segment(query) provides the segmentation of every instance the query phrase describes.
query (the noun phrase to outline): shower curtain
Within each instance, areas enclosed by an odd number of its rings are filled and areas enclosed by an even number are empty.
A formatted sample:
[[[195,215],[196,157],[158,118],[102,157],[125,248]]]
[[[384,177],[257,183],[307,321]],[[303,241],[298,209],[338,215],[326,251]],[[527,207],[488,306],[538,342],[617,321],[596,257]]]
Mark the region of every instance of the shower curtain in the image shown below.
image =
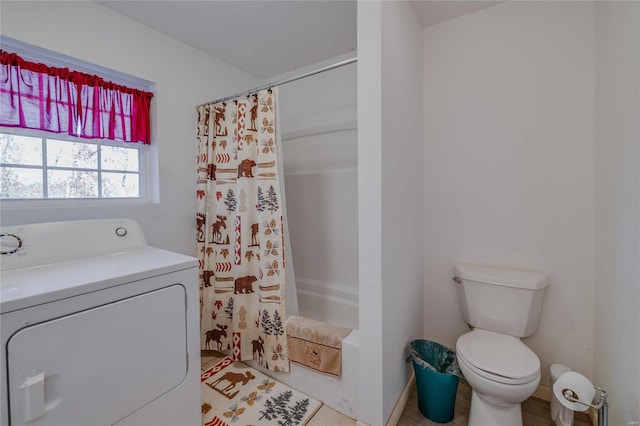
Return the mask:
[[[227,352],[236,360],[254,359],[267,369],[278,372],[286,372],[289,368],[285,331],[286,315],[284,301],[285,292],[283,218],[277,162],[275,97],[271,90],[263,90],[256,94],[221,103],[198,106],[197,141],[197,212],[196,227],[199,268],[201,311],[201,349],[213,349]]]

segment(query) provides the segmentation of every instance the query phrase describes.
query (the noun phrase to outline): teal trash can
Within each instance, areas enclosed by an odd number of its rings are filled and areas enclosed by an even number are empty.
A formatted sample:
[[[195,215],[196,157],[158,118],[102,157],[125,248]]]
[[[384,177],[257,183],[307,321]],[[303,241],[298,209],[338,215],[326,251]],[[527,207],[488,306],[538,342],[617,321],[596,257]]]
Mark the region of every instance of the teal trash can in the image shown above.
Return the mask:
[[[435,342],[423,339],[410,341],[410,358],[413,362],[416,379],[419,408],[420,412],[428,419],[434,422],[441,423],[451,422],[454,417],[455,402],[460,372],[455,353],[449,349]]]

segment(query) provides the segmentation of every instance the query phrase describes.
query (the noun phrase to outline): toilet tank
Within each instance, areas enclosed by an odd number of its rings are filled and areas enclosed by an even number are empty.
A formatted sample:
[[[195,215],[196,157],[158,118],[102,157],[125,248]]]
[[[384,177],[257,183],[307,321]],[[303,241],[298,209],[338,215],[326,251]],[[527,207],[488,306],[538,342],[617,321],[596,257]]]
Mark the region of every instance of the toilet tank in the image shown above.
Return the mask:
[[[544,273],[461,263],[454,266],[454,281],[456,281],[459,300],[465,321],[473,327],[521,338],[532,335],[537,331],[545,288],[549,283],[548,276]]]

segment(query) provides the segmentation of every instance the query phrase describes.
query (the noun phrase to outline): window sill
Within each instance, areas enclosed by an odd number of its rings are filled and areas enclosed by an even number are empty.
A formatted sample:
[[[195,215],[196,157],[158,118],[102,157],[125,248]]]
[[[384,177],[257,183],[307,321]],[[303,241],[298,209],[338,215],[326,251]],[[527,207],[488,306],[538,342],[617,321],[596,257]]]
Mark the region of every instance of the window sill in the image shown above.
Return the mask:
[[[0,209],[5,210],[56,208],[101,207],[130,206],[149,205],[154,203],[151,199],[145,198],[112,198],[104,199],[58,199],[36,200],[0,200]]]

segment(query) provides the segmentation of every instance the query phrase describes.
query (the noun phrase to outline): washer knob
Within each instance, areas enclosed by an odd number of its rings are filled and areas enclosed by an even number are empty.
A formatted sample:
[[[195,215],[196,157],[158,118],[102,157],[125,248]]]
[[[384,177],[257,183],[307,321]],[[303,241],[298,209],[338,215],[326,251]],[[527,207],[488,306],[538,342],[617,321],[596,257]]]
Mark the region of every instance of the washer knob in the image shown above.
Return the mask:
[[[7,255],[15,253],[19,251],[22,247],[23,243],[21,238],[16,235],[12,234],[0,234],[0,255]]]
[[[123,227],[117,227],[115,231],[116,235],[120,237],[123,237],[127,235],[127,229]]]

